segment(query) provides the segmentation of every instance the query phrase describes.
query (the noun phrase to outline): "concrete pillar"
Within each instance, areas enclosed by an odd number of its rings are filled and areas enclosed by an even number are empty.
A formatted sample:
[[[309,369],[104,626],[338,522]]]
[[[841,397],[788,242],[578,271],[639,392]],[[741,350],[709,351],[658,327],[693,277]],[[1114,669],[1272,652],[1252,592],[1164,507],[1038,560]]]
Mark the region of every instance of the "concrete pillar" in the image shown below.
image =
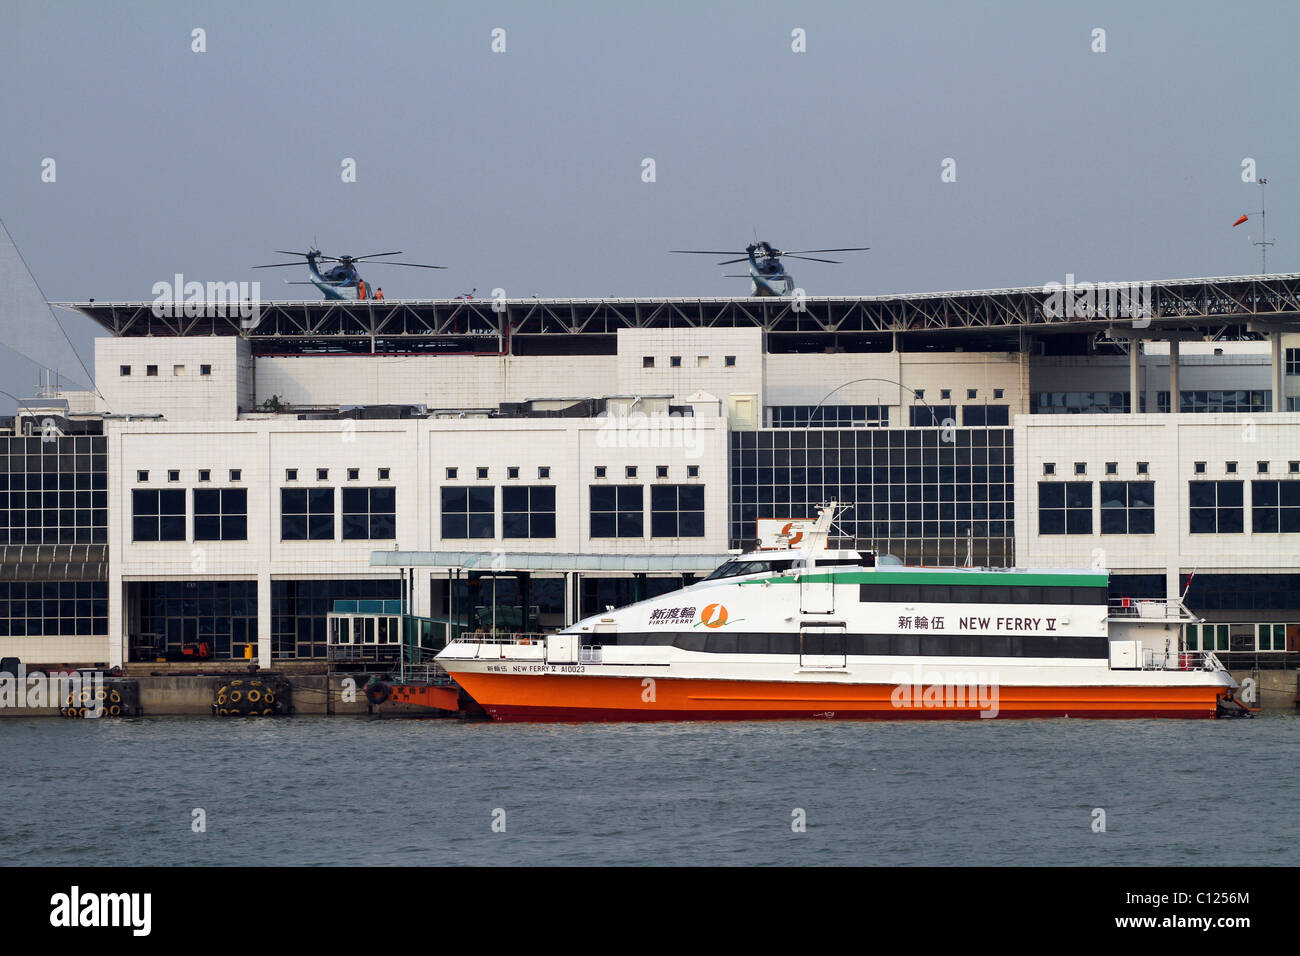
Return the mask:
[[[564,613],[565,627],[577,622],[576,590],[576,582],[577,576],[576,572],[565,571],[564,576]]]
[[[1283,392],[1284,372],[1282,341],[1282,332],[1272,332],[1270,336],[1271,346],[1271,358],[1270,379],[1272,390],[1272,411],[1285,411],[1285,400]]]
[[[1178,413],[1180,408],[1179,359],[1179,342],[1176,338],[1169,342],[1169,350],[1170,370],[1169,374],[1170,392],[1170,409],[1172,413]]]
[[[1129,355],[1130,361],[1130,414],[1138,414],[1141,409],[1139,363],[1141,351],[1141,341],[1136,338],[1129,339],[1130,351]]]
[[[271,668],[272,626],[272,590],[270,571],[260,571],[257,577],[257,616],[258,626],[257,643],[258,651],[257,660],[260,668]]]

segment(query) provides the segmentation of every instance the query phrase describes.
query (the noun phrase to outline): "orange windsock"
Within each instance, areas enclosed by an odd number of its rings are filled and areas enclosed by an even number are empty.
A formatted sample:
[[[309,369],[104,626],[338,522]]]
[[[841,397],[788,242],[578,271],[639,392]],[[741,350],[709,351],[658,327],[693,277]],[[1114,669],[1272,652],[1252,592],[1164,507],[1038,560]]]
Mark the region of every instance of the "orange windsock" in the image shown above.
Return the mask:
[[[1235,227],[1247,221],[1248,221],[1248,216],[1244,214],[1240,218],[1233,223],[1233,227]]]

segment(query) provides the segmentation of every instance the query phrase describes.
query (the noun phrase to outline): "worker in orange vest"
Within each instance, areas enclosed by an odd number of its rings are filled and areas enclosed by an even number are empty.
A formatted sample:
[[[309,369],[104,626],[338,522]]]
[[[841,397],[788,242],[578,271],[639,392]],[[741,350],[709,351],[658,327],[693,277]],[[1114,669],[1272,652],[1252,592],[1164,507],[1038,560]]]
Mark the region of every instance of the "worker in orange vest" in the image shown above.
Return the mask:
[[[384,298],[383,292],[381,287],[376,290],[374,297],[377,300],[383,300]]]
[[[366,285],[363,279],[359,279],[358,284],[358,299],[363,301],[366,297]]]

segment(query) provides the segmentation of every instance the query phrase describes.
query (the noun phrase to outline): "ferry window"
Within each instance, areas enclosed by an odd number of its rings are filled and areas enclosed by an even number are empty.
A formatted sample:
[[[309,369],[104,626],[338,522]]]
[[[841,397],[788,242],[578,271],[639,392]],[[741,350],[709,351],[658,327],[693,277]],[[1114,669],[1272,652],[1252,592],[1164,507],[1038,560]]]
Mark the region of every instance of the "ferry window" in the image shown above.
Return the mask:
[[[441,537],[446,539],[495,538],[495,487],[447,487],[441,488]]]
[[[234,540],[247,540],[247,489],[197,489],[193,490],[194,522],[194,537],[195,541]]]
[[[950,588],[951,600],[955,603],[967,603],[972,604],[981,602],[981,587],[972,585],[955,585]]]
[[[334,488],[282,488],[281,493],[281,540],[335,540]]]
[[[796,563],[791,559],[771,560],[730,561],[723,564],[709,575],[705,580],[713,580],[756,573],[779,573],[790,569]]]
[[[984,586],[983,602],[993,604],[1007,604],[1011,603],[1011,588],[1006,586]]]
[[[1189,532],[1194,534],[1203,533],[1211,534],[1240,533],[1244,532],[1244,506],[1243,481],[1189,481]]]
[[[920,601],[920,593],[921,589],[919,585],[911,584],[895,584],[891,586],[890,601],[897,603],[914,603]]]
[[[164,491],[135,489],[132,493],[133,515],[133,540],[141,542],[158,541],[185,541],[186,527],[186,516],[185,491],[180,489]]]
[[[1048,598],[1047,592],[1051,588],[1042,588],[1030,586],[1013,586],[1011,589],[1012,603],[1021,604],[1032,604],[1040,601],[1047,602]]]
[[[707,636],[707,650],[712,653],[738,653],[738,633],[712,633]]]
[[[342,493],[342,539],[347,540],[382,540],[395,538],[396,531],[395,510],[395,489],[391,486],[362,488],[343,488]]]
[[[590,536],[594,538],[609,537],[644,537],[644,508],[643,485],[614,485],[609,486],[589,486],[590,516]]]
[[[511,486],[502,488],[502,536],[506,538],[556,538],[556,488],[552,486]]]
[[[651,488],[651,537],[703,537],[705,533],[704,504],[704,487],[700,485],[656,485]]]

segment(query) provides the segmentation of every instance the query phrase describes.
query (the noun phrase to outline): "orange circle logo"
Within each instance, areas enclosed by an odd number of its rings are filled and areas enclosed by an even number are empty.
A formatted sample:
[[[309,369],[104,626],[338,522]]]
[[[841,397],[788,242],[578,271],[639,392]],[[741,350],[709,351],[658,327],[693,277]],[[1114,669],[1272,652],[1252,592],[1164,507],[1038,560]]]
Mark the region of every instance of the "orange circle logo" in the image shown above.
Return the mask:
[[[702,609],[700,623],[709,628],[716,628],[724,625],[728,619],[728,613],[726,607],[720,604],[711,604]]]
[[[787,544],[792,547],[800,542],[802,538],[802,531],[798,531],[793,537],[789,537]],[[780,534],[784,536],[789,536],[794,522],[790,522],[783,527]]]

